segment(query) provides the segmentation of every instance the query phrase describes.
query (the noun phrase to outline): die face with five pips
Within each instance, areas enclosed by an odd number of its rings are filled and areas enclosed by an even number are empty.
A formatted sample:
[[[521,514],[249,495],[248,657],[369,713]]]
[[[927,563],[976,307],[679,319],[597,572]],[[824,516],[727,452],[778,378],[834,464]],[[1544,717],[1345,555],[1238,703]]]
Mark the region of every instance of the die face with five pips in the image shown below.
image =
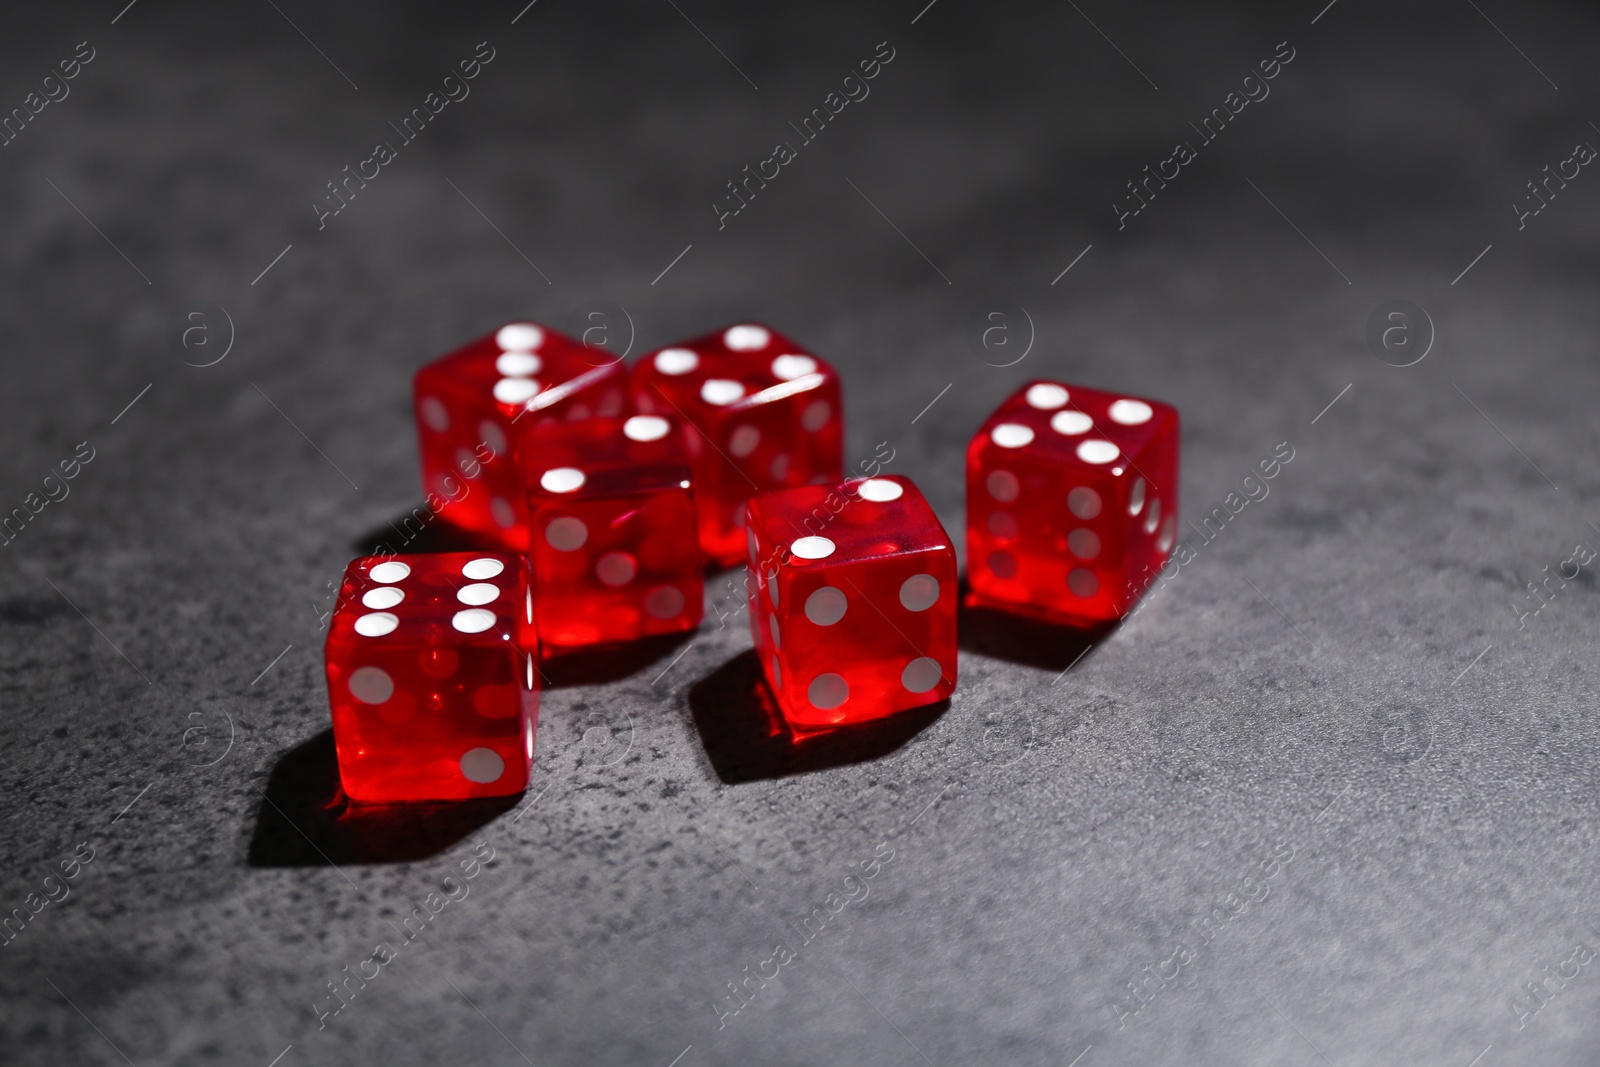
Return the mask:
[[[348,565],[325,643],[325,665],[341,777],[346,794],[357,801],[382,802],[456,799],[519,793],[526,787],[531,767],[539,699],[538,646],[535,634],[531,577],[524,557],[515,554],[445,553],[362,557]]]
[[[621,416],[628,411],[626,368],[617,360],[537,323],[513,322],[421,368],[415,376],[413,393],[423,481],[429,508],[457,526],[509,548],[527,549],[529,541],[524,497],[513,449],[517,433],[527,425]]]
[[[690,459],[694,469],[701,544],[708,559],[726,567],[739,562],[744,555],[744,503],[758,493],[812,483],[834,483],[842,479],[842,398],[837,372],[819,358],[767,326],[744,323],[648,353],[634,365],[630,380],[636,410],[680,418],[689,429]]]
[[[967,452],[967,530],[969,603],[1072,625],[1093,626],[1125,615],[1171,554],[1177,527],[1180,429],[1177,410],[1162,402],[1047,381],[1034,381],[1022,387],[995,410],[971,440]]]
[[[757,654],[786,721],[795,731],[812,731],[869,721],[948,698],[956,683],[957,572],[953,544],[922,495],[909,479],[889,476],[763,494],[750,502],[747,523],[750,622]]]

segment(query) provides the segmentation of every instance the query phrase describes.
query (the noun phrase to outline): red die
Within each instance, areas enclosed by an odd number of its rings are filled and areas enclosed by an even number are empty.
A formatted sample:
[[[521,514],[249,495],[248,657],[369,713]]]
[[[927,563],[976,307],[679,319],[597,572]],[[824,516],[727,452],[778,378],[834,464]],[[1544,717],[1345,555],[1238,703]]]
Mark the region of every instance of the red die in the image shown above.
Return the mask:
[[[360,557],[347,567],[325,646],[326,672],[340,773],[346,793],[354,800],[380,802],[451,799],[514,794],[526,788],[532,763],[538,696],[531,584],[527,566],[519,555],[447,554]]]
[[[1069,624],[1090,625],[1118,619],[1130,609],[1168,557],[1175,541],[1179,483],[1179,415],[1169,404],[1039,380],[1025,386],[998,407],[970,442],[967,454],[967,529],[969,602]]]
[[[756,649],[785,719],[795,731],[813,730],[867,721],[948,698],[956,683],[957,570],[951,540],[916,486],[904,477],[881,477],[828,486],[808,486],[760,495],[749,504],[748,545],[755,580],[750,589],[751,624]]]
[[[513,548],[527,548],[526,517],[520,479],[508,448],[516,424],[621,415],[626,410],[626,370],[620,362],[540,325],[522,322],[507,325],[419,369],[414,380],[414,398],[424,484],[429,507],[453,523]]]
[[[536,585],[536,616],[541,639],[547,646],[571,647],[690,630],[698,626],[703,610],[703,561],[697,539],[691,479],[681,422],[658,415],[530,426],[518,436],[517,449],[524,470]]]
[[[742,324],[648,354],[632,368],[632,391],[637,410],[679,416],[693,428],[689,442],[694,470],[701,546],[708,558],[727,566],[743,557],[744,502],[759,492],[811,483],[833,484],[842,478],[842,403],[838,376],[832,368],[776,332],[760,325]]]

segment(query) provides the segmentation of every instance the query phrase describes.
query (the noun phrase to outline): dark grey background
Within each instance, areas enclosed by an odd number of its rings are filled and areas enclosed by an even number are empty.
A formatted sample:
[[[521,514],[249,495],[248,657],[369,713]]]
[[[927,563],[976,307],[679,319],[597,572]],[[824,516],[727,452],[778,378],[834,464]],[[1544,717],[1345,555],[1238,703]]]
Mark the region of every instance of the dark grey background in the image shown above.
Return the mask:
[[[422,5],[113,3],[6,12],[0,38],[0,110],[9,111],[85,38],[97,56],[0,156],[3,498],[10,510],[85,439],[95,460],[0,553],[1,912],[19,906],[82,841],[97,857],[0,955],[0,1061],[47,1064],[745,1064],[1582,1064],[1595,1062],[1600,964],[1587,965],[1520,1028],[1512,1003],[1585,944],[1597,948],[1593,566],[1519,626],[1525,583],[1599,538],[1595,361],[1600,178],[1589,167],[1519,232],[1511,203],[1581,140],[1596,144],[1595,13],[1576,3],[1193,5],[792,4],[501,2],[447,15]],[[710,583],[707,622],[693,642],[550,669],[534,787],[522,802],[403,816],[324,810],[332,785],[318,615],[344,562],[420,500],[408,399],[414,367],[516,315],[573,329],[596,300],[625,308],[635,351],[744,317],[770,321],[836,363],[846,380],[851,457],[888,441],[954,532],[962,526],[962,447],[983,414],[1027,377],[1045,376],[1166,398],[1184,413],[1183,516],[1207,513],[1282,441],[1296,458],[1141,614],[1074,663],[1082,642],[967,618],[959,690],[944,713],[799,751],[762,739],[752,686],[735,571]],[[310,203],[485,39],[497,56],[421,136],[320,233]],[[721,233],[709,205],[884,40],[896,58],[800,157]],[[1297,56],[1169,188],[1119,232],[1111,204],[1286,39]],[[895,853],[870,888],[720,1030],[712,1004],[883,843]],[[320,1032],[312,1007],[482,842],[496,860]],[[1120,1027],[1114,1003],[1228,894],[1265,890]],[[1394,298],[1426,307],[1438,336],[1422,363],[1397,370],[1366,349],[1368,315]],[[1011,307],[1012,339],[1037,334],[1021,364],[995,369],[977,343],[989,311]],[[1259,866],[1277,848],[1294,856],[1268,879]]]

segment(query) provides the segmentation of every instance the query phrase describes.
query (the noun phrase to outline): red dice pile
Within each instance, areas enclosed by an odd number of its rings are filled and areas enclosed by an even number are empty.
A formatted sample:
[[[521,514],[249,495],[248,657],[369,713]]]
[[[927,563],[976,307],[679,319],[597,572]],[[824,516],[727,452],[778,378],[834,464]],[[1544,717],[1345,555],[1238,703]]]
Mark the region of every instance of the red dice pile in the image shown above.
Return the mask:
[[[702,619],[704,567],[749,563],[749,620],[762,669],[786,722],[796,735],[861,723],[946,699],[956,687],[958,574],[953,543],[916,485],[903,476],[843,477],[842,387],[833,368],[768,327],[746,323],[649,353],[630,368],[543,326],[519,321],[429,364],[414,379],[424,487],[440,516],[498,548],[492,551],[362,557],[348,565],[326,644],[326,669],[342,783],[350,798],[373,803],[509,795],[527,788],[533,757],[541,656],[696,629]],[[1102,624],[1125,615],[1173,549],[1177,524],[1178,412],[1158,402],[1041,381],[1026,385],[997,409],[972,439],[967,456],[968,603],[1076,627]]]

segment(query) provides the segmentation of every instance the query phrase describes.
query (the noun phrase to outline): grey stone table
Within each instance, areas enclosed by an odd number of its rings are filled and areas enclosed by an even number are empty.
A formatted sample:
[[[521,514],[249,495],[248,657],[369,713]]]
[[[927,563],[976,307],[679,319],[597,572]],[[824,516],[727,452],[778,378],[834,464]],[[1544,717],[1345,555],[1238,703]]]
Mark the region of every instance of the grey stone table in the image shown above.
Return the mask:
[[[1600,180],[1586,159],[1599,142],[1594,11],[1576,3],[1199,5],[832,3],[765,10],[701,0],[604,6],[507,0],[445,15],[424,5],[112,3],[8,10],[0,43],[4,514],[0,575],[0,912],[0,1062],[40,1064],[1071,1064],[1589,1064],[1597,1060],[1596,597]],[[637,351],[731,320],[770,320],[841,367],[852,459],[886,446],[958,532],[964,440],[997,400],[1034,375],[1159,396],[1183,411],[1186,562],[1134,618],[1096,643],[971,615],[950,705],[879,728],[798,747],[767,736],[734,572],[714,576],[694,639],[549,665],[533,790],[508,802],[399,813],[337,808],[320,649],[331,581],[420,501],[408,402],[410,372],[454,344],[524,314]],[[1246,504],[1244,478],[1278,449],[1294,457]]]

